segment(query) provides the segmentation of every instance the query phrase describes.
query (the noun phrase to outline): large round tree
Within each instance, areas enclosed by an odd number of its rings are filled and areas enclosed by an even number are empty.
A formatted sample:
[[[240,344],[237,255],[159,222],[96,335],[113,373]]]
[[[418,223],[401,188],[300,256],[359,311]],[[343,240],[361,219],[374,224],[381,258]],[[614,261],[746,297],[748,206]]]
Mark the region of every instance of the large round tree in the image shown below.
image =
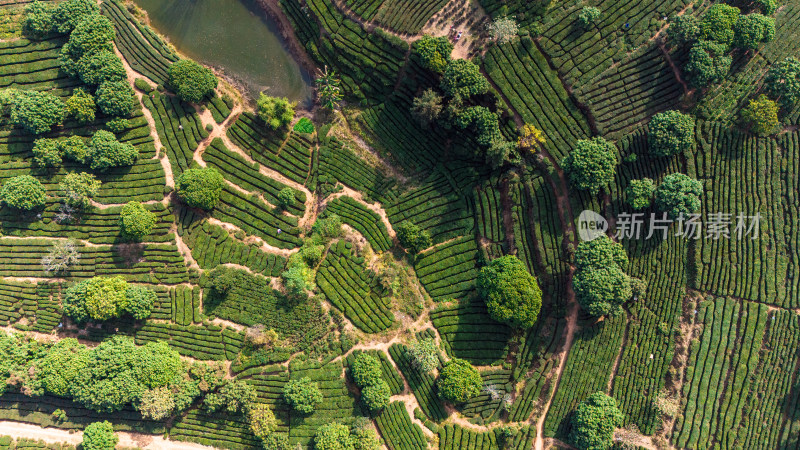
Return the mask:
[[[624,416],[619,409],[615,400],[602,392],[598,392],[591,395],[577,407],[571,421],[571,428],[568,441],[579,450],[604,450],[613,447],[613,438],[615,429],[624,425]]]
[[[579,140],[574,150],[563,159],[563,168],[567,173],[571,182],[576,188],[589,191],[594,194],[598,193],[600,188],[608,184],[613,180],[617,163],[616,148],[613,144],[600,137],[596,137],[588,140]]]
[[[630,277],[622,270],[629,262],[622,245],[604,235],[591,241],[584,241],[579,244],[575,253],[576,270],[572,282],[577,301],[588,314],[595,316],[615,315],[621,312],[622,305],[632,297],[633,293]]]
[[[168,70],[168,82],[171,89],[176,93],[178,97],[187,102],[198,103],[206,96],[210,94],[217,87],[218,81],[216,77],[212,71],[191,60],[182,59],[172,64]]]
[[[46,191],[43,185],[35,178],[29,175],[20,175],[11,178],[6,181],[0,189],[0,199],[7,205],[20,210],[30,210],[44,206],[46,202]]]
[[[178,177],[175,183],[178,196],[186,202],[189,206],[206,210],[210,210],[214,208],[218,201],[224,184],[224,180],[221,174],[215,168],[196,168],[186,170]]]
[[[513,327],[526,329],[534,327],[542,306],[542,292],[536,280],[527,270],[523,262],[513,255],[508,255],[493,260],[485,267],[481,269],[477,281],[478,291],[485,301],[490,314],[495,320],[509,324]]]
[[[656,208],[660,211],[669,213],[670,218],[677,218],[682,214],[696,213],[700,208],[701,204],[700,197],[703,191],[702,183],[683,174],[679,173],[675,173],[665,177],[655,192]]]
[[[10,114],[11,122],[23,128],[28,132],[32,134],[41,134],[50,131],[53,126],[61,124],[66,112],[66,107],[60,98],[52,94],[46,92],[30,91],[14,91]]]
[[[467,361],[460,359],[453,359],[445,364],[436,383],[438,388],[439,395],[443,398],[453,403],[462,403],[479,394],[483,383],[479,372]]]
[[[788,57],[783,60],[771,66],[767,73],[764,82],[765,89],[769,95],[780,102],[785,108],[790,109],[800,100],[800,61],[796,58],[792,57]]]
[[[694,135],[695,123],[692,117],[674,110],[670,110],[656,115],[650,120],[648,138],[650,152],[656,156],[671,156],[685,151],[691,149],[694,143]]]

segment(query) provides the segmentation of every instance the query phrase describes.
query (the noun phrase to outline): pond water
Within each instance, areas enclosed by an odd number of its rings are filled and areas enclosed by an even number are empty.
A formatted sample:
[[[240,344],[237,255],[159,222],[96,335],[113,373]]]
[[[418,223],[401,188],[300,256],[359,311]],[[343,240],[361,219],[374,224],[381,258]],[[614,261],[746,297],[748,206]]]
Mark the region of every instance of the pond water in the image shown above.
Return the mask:
[[[263,89],[268,95],[284,97],[308,106],[311,100],[311,78],[291,56],[275,22],[262,10],[254,0],[135,0],[136,4],[147,11],[152,26],[168,38],[175,47],[190,58],[221,69],[224,73],[242,84],[246,92],[251,98],[256,98]]]

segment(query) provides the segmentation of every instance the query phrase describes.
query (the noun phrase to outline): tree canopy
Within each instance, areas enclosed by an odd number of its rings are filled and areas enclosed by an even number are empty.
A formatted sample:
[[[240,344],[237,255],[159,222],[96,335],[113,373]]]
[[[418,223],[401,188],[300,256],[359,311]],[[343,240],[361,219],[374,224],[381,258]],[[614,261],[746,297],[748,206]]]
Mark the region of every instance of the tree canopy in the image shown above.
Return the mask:
[[[112,424],[106,420],[102,422],[95,422],[88,425],[84,430],[81,446],[82,450],[114,450],[119,439],[115,433]]]
[[[600,19],[601,15],[601,11],[599,8],[591,6],[584,6],[579,12],[577,17],[579,25],[585,29],[589,29],[595,22]]]
[[[649,208],[653,202],[653,198],[656,187],[654,181],[649,178],[642,178],[644,179],[631,180],[625,192],[628,205],[632,207],[635,210],[640,210]]]
[[[694,144],[694,138],[695,122],[693,117],[674,110],[670,110],[662,113],[657,114],[650,120],[648,137],[649,149],[652,154],[656,156],[670,156],[690,150]]]
[[[613,439],[615,429],[624,425],[624,416],[619,409],[615,400],[602,392],[598,392],[591,395],[578,406],[571,419],[571,429],[568,441],[579,450],[601,450],[610,449],[614,444]]]
[[[732,43],[734,47],[745,49],[756,49],[761,43],[768,42],[774,39],[775,33],[775,19],[754,12],[753,14],[743,15],[739,17],[734,27],[734,38]]]
[[[451,60],[451,55],[454,47],[447,37],[434,37],[429,35],[425,35],[414,43],[414,49],[419,54],[422,66],[436,73],[443,73],[447,67]]]
[[[65,293],[63,301],[64,313],[80,324],[90,320],[103,321],[129,314],[137,319],[143,319],[149,316],[156,298],[154,291],[129,285],[121,276],[106,277],[97,276],[90,279],[81,281],[68,288]]]
[[[212,210],[216,205],[219,199],[224,184],[224,180],[221,174],[215,168],[192,168],[184,171],[175,181],[176,190],[179,197],[189,206],[206,210]]]
[[[690,49],[688,61],[685,67],[690,84],[695,87],[702,88],[721,82],[728,73],[733,59],[727,54],[725,45],[709,41],[699,41]]]
[[[481,390],[483,382],[479,372],[467,361],[455,358],[447,362],[441,371],[436,383],[438,390],[440,396],[445,399],[453,403],[463,403],[479,394]]]
[[[723,3],[714,3],[702,17],[700,25],[700,39],[711,41],[721,44],[727,47],[731,45],[734,38],[734,27],[740,15],[740,9]]]
[[[66,112],[66,108],[62,100],[58,97],[48,92],[30,91],[14,91],[13,96],[10,113],[11,122],[23,128],[28,132],[32,134],[41,134],[50,131],[53,126],[61,124]]]
[[[100,130],[95,133],[90,142],[87,151],[86,158],[92,169],[102,171],[115,167],[126,166],[132,165],[138,157],[138,151],[134,146],[129,143],[122,143],[118,141],[113,133],[105,130]]]
[[[217,78],[212,71],[191,60],[183,59],[172,64],[168,70],[168,84],[178,97],[186,102],[199,103],[217,87],[218,83]]]
[[[466,99],[472,96],[484,94],[489,91],[489,84],[477,65],[469,60],[461,59],[457,59],[451,61],[447,66],[442,77],[440,86],[446,96]]]
[[[685,15],[676,16],[671,19],[667,31],[667,35],[670,41],[674,45],[678,46],[686,44],[690,44],[696,41],[700,34],[700,21],[696,16],[689,14],[683,14]]]
[[[312,381],[309,377],[304,377],[299,379],[291,380],[286,384],[283,390],[283,397],[288,404],[296,411],[302,414],[311,414],[323,400],[323,395],[319,388],[317,383]]]
[[[22,210],[32,210],[44,206],[46,202],[46,191],[43,185],[35,178],[29,175],[20,175],[9,178],[5,181],[0,189],[0,199],[7,205],[14,208]]]
[[[703,192],[703,188],[702,183],[684,174],[678,173],[667,175],[657,188],[655,193],[656,207],[659,211],[667,212],[671,218],[676,219],[682,214],[694,213],[699,211],[701,204],[700,198]]]
[[[65,203],[71,206],[82,209],[88,207],[92,198],[96,195],[99,190],[101,183],[94,175],[83,172],[71,172],[64,177],[59,184],[59,191],[63,198]]]
[[[79,124],[87,124],[95,120],[96,108],[94,97],[83,89],[81,88],[77,88],[73,91],[73,95],[66,101],[66,115],[74,119]]]
[[[617,163],[616,148],[614,144],[600,137],[596,137],[588,140],[579,140],[572,152],[563,159],[562,167],[567,172],[570,181],[576,188],[589,191],[593,194],[599,193],[600,188],[610,183],[614,177]]]
[[[507,255],[493,260],[486,266],[481,269],[477,281],[478,292],[483,297],[492,318],[500,322],[504,322],[516,328],[528,329],[534,326],[538,318],[542,304],[542,292],[536,280],[527,270],[525,264],[514,255]]]
[[[132,113],[136,103],[135,94],[132,87],[127,81],[121,80],[117,81],[104,81],[96,91],[96,103],[99,109],[105,114],[111,116],[127,117]]]
[[[633,295],[630,277],[623,272],[623,268],[628,264],[628,259],[621,245],[604,235],[590,241],[583,241],[577,247],[575,256],[576,264],[576,270],[573,279],[573,288],[578,302],[587,313],[593,316],[615,315],[621,312],[621,305],[629,300]]]
[[[800,99],[800,61],[796,58],[792,57],[788,57],[783,60],[772,65],[765,76],[764,83],[766,92],[772,97],[781,103],[781,105],[788,109],[792,108]]]
[[[396,229],[397,237],[400,245],[407,249],[412,253],[416,253],[429,247],[432,245],[431,237],[428,231],[423,229],[417,225],[410,221],[404,221],[399,224]]]
[[[765,95],[761,94],[758,98],[750,100],[747,106],[741,110],[741,116],[742,120],[749,124],[751,131],[759,135],[764,136],[774,133],[779,126],[778,113],[778,106],[775,101],[771,100]]]
[[[268,96],[263,93],[261,93],[257,102],[257,116],[266,124],[269,129],[276,130],[288,126],[294,118],[296,103],[291,102],[287,99]]]
[[[157,221],[155,214],[144,207],[141,202],[133,201],[129,201],[122,209],[120,215],[120,223],[123,237],[127,240],[134,241],[138,241],[150,234]]]

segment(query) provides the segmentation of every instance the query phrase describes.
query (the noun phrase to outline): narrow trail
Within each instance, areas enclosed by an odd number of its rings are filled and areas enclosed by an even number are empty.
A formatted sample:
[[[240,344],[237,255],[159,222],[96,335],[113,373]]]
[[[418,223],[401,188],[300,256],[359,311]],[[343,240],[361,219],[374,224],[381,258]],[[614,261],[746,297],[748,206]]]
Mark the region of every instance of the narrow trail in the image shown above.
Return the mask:
[[[76,446],[81,444],[83,436],[83,431],[67,430],[11,421],[0,421],[0,435],[6,435],[21,438],[40,440],[50,444],[57,444],[64,443]],[[120,431],[116,432],[119,439],[118,447],[169,450],[209,450],[215,448],[194,443],[174,441],[166,439],[159,435]]]

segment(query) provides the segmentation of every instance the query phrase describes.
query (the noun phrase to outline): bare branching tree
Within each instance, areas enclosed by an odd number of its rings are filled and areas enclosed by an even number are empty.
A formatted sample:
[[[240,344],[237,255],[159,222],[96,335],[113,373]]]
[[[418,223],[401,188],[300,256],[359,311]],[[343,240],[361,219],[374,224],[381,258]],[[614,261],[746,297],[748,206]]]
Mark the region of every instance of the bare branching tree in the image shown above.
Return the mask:
[[[80,255],[74,240],[69,239],[67,240],[60,240],[54,243],[49,253],[41,259],[41,263],[44,269],[47,274],[56,274],[64,272],[79,261]]]

